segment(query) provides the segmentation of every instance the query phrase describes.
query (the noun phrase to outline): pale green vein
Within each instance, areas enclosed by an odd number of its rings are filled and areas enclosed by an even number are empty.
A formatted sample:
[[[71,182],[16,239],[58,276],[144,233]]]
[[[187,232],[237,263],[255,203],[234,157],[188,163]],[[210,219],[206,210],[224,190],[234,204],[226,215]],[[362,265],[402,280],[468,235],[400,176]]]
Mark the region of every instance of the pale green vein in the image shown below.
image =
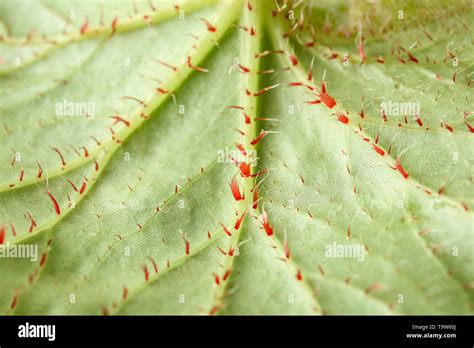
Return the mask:
[[[381,303],[382,303],[389,308],[389,304],[382,299],[369,294],[365,293],[365,289],[358,287],[352,283],[348,284],[341,280],[341,279],[329,277],[324,274],[323,278],[343,283],[352,288],[364,292],[368,297]],[[312,270],[306,268],[302,266],[298,266],[301,271],[309,278],[314,278],[316,279],[320,276]],[[395,271],[397,270],[395,261],[385,259],[383,254],[377,254],[372,251],[372,257],[379,257],[383,260],[388,262],[388,264],[392,266]],[[448,275],[449,273],[442,263],[431,253],[433,257],[433,261],[441,267],[446,273],[444,274]],[[405,276],[399,273],[399,275],[408,281],[415,286],[417,286],[416,280]],[[291,210],[289,208],[273,203],[269,203],[278,208],[282,209]],[[364,244],[361,240],[352,236],[351,239],[360,243]],[[311,219],[310,217],[300,212],[299,213],[307,219]],[[422,295],[426,295],[425,294],[422,289],[417,291]],[[340,230],[333,228],[335,227],[329,226],[339,232],[345,233],[345,231]],[[422,243],[421,245],[426,247],[429,251],[428,247]],[[438,308],[435,304],[432,308]]]
[[[241,9],[239,1],[233,1],[227,0],[222,2],[218,10],[216,11],[217,17],[213,22],[218,29],[214,32],[208,31],[201,37],[193,50],[189,52],[188,56],[194,66],[202,62],[215,47],[218,40],[224,36],[227,30],[235,21],[238,17]],[[163,94],[157,91],[155,91],[143,100],[144,105],[137,108],[129,119],[130,127],[118,123],[115,129],[115,137],[123,142],[146,121],[140,114],[150,115],[166,100],[170,97],[170,93]],[[100,150],[105,149],[106,151],[115,152],[121,145],[109,138],[108,140],[101,139],[101,145],[97,145],[89,151],[90,156],[69,161],[67,165],[63,168],[55,168],[49,171],[50,177],[54,177],[72,170],[90,161]],[[175,92],[194,71],[192,67],[188,66],[187,62],[183,62],[178,67],[170,79],[162,84],[161,88],[170,92]],[[22,182],[18,182],[14,188],[7,184],[0,187],[0,192],[9,190],[45,180],[45,178],[39,179],[26,179]]]
[[[439,198],[444,200],[464,211],[468,214],[472,214],[472,211],[465,211],[461,203],[455,200],[455,197],[445,194],[437,194],[438,189],[430,187],[416,179],[410,176],[405,180],[411,183],[416,186],[418,186],[422,189],[432,192],[432,194]],[[274,30],[270,31],[272,40],[276,47],[282,48],[286,46],[281,29],[275,26]],[[302,68],[300,64],[296,66],[290,66],[289,69],[295,76],[299,81],[306,81],[306,74]],[[357,128],[352,122],[348,122],[347,126],[351,127],[354,131],[362,134],[371,141],[369,143],[375,143],[371,135],[364,131]],[[379,144],[378,146],[384,150],[388,158],[395,162],[396,160],[393,156],[389,154],[387,150]],[[317,88],[312,81],[306,82],[315,89]],[[348,108],[348,110],[353,114],[358,114],[355,110]],[[285,65],[286,62],[283,61],[284,57],[280,54],[279,57]],[[394,164],[388,162],[390,161],[385,160],[389,166]]]
[[[57,223],[75,209],[77,205],[87,194],[92,188],[95,184],[100,178],[100,175],[104,170],[113,153],[111,152],[106,152],[101,155],[99,154],[95,159],[99,165],[99,170],[97,171],[93,168],[89,171],[93,174],[88,178],[89,180],[85,189],[82,194],[78,193],[74,196],[75,200],[75,205],[69,209],[65,210],[64,211],[64,207],[60,207],[62,212],[60,215],[55,215],[51,218],[45,223],[40,224],[30,233],[25,232],[25,233],[10,241],[11,244],[17,244],[22,243],[35,236],[43,232],[53,228]]]
[[[428,252],[430,256],[437,265],[444,270],[446,276],[453,280],[453,281],[459,287],[460,291],[464,293],[468,298],[468,293],[458,279],[456,279],[452,276],[447,264],[443,262],[441,258],[437,257],[435,253],[431,250],[428,244],[428,240],[424,236],[420,235],[418,225],[414,220],[410,218],[411,212],[409,202],[406,202],[405,207],[406,205],[406,214],[407,220],[412,228],[412,231],[416,238],[419,242]]]
[[[24,61],[20,67],[12,67],[0,70],[0,76],[11,73],[30,65],[58,48],[63,47],[71,43],[90,38],[108,36],[138,29],[144,28],[150,25],[154,25],[164,21],[168,20],[177,16],[177,12],[174,6],[170,5],[168,8],[159,10],[154,12],[137,14],[129,18],[120,20],[116,22],[115,29],[112,28],[112,24],[108,23],[97,27],[88,29],[85,33],[81,34],[79,30],[67,34],[63,34],[46,38],[42,37],[34,37],[30,39],[26,38],[15,38],[7,37],[1,42],[12,45],[23,45],[45,43],[49,46],[39,53],[32,59]],[[216,2],[216,0],[203,0],[199,1],[191,0],[184,0],[180,5],[180,10],[187,12],[192,12],[203,8]],[[150,19],[146,21],[143,18],[144,14]]]
[[[94,58],[100,51],[103,47],[105,43],[105,39],[100,41],[99,41],[92,51],[85,57],[75,69],[70,69],[68,74],[63,77],[62,80],[68,80],[75,76],[81,73],[81,69],[85,67],[88,63],[92,61]],[[31,103],[37,100],[43,99],[45,94],[53,92],[60,89],[65,87],[61,83],[57,83],[50,87],[37,93],[33,96],[31,98],[22,100],[21,103],[24,104]],[[13,105],[9,107],[2,109],[2,113],[0,115],[0,119],[8,117],[8,111],[19,106],[17,105]],[[24,127],[22,129],[28,129],[29,125],[23,122],[19,125]],[[55,124],[59,124],[57,117]],[[14,129],[9,128],[10,132]],[[16,129],[21,129],[20,127]]]
[[[191,258],[197,255],[208,247],[214,244],[214,242],[220,238],[224,233],[224,231],[220,229],[220,232],[212,234],[212,238],[207,240],[197,247],[192,249],[190,253],[179,258],[172,263],[166,268],[154,276],[150,276],[149,281],[144,283],[139,287],[134,289],[127,298],[123,301],[119,303],[112,314],[117,314],[123,306],[130,302],[130,300],[136,297],[150,285],[161,279],[161,277],[169,273],[173,270],[177,268],[185,262]]]
[[[93,274],[99,267],[107,258],[111,253],[114,248],[114,246],[125,241],[130,238],[140,233],[143,233],[146,229],[153,221],[159,213],[155,211],[147,220],[143,223],[142,228],[130,234],[125,236],[120,239],[114,239],[107,249],[105,253],[100,257],[98,261],[88,273],[87,277],[80,283],[75,286],[78,288],[80,287],[87,282],[91,274]],[[174,201],[174,199],[182,195],[191,185],[193,183],[199,180],[213,168],[218,162],[216,158],[207,166],[205,168],[204,172],[196,175],[191,178],[177,193],[175,192],[170,195],[165,199],[163,204],[159,206],[160,210],[164,209]],[[219,238],[215,238],[216,241]],[[187,257],[191,257],[188,254]]]
[[[260,4],[253,2],[253,10],[248,10],[247,5],[244,1],[239,2],[243,8],[243,25],[248,28],[255,27],[256,35],[252,36],[249,31],[244,33],[244,38],[241,42],[242,61],[242,65],[251,70],[247,73],[243,74],[243,83],[244,87],[251,91],[257,91],[259,80],[257,72],[259,68],[259,61],[255,59],[254,54],[259,52],[261,43],[261,34],[262,32]],[[257,110],[257,102],[256,98],[241,91],[241,99],[242,105],[251,119],[251,123],[247,124],[241,123],[245,133],[242,140],[243,147],[249,151],[252,147],[251,142],[257,132],[257,123],[255,119]],[[237,218],[241,217],[246,211],[251,210],[252,200],[252,191],[254,178],[244,178],[243,189],[244,198],[237,206]],[[213,304],[211,305],[210,312],[217,308],[217,314],[221,310],[220,303],[225,295],[231,280],[233,271],[227,280],[215,290]],[[246,227],[242,221],[242,225],[238,231],[232,230],[233,234],[229,239],[228,248],[238,248],[242,231]],[[221,277],[229,270],[231,271],[235,257],[227,255],[223,265]]]
[[[175,192],[167,197],[164,201],[162,205],[158,206],[160,210],[165,209],[168,205],[174,201],[174,199],[182,195],[190,186],[190,185],[198,180],[213,168],[218,163],[217,159],[216,159],[209,164],[209,165],[205,167],[204,172],[198,174],[193,177],[182,186],[178,192]],[[142,228],[126,236],[122,237],[122,239],[118,240],[115,239],[112,243],[111,246],[119,242],[124,241],[145,230],[148,226],[154,219],[159,213],[155,207],[155,212],[142,224]],[[100,259],[107,255],[107,253],[113,248],[109,248],[105,255],[103,255]],[[92,271],[89,273],[93,273],[93,269]]]

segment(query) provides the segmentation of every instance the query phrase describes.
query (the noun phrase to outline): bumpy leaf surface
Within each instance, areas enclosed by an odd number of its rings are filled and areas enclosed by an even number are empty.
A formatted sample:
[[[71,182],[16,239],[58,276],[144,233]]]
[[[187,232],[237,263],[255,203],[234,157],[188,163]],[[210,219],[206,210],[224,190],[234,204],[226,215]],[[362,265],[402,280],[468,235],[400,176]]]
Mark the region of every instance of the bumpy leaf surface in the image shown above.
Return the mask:
[[[472,2],[361,2],[236,0],[214,1],[113,1],[1,0],[0,5],[0,239],[0,312],[8,315],[45,314],[470,314],[474,298],[474,218],[473,67]],[[37,258],[6,257],[6,250],[37,250]]]

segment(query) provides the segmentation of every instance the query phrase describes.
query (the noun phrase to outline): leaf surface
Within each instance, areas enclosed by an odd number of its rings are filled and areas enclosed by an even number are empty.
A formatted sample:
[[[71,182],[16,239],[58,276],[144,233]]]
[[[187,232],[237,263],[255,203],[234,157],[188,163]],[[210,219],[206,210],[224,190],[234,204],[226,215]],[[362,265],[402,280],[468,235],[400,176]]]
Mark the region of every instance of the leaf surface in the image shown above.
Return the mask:
[[[409,1],[400,6],[391,2],[374,4],[319,2],[225,1],[128,1],[118,2],[27,0],[0,3],[0,229],[4,247],[38,247],[36,259],[0,257],[0,312],[10,314],[472,314],[474,249],[473,230],[474,216],[472,78],[473,73],[472,4],[415,6]],[[415,113],[398,110],[400,106],[419,106]],[[69,105],[85,105],[90,109],[69,111]]]

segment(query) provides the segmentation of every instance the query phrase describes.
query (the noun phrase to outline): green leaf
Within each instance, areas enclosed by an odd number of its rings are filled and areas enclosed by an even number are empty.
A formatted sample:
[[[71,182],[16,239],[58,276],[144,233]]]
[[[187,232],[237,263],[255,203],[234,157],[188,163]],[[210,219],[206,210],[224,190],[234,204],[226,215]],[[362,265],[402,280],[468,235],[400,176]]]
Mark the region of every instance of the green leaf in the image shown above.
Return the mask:
[[[474,297],[474,217],[472,84],[473,80],[472,4],[463,1],[445,8],[443,2],[418,5],[411,2],[354,3],[350,2],[196,1],[109,1],[9,0],[0,2],[0,282],[0,312],[8,315],[43,314],[471,314]],[[19,258],[11,251],[32,252]]]

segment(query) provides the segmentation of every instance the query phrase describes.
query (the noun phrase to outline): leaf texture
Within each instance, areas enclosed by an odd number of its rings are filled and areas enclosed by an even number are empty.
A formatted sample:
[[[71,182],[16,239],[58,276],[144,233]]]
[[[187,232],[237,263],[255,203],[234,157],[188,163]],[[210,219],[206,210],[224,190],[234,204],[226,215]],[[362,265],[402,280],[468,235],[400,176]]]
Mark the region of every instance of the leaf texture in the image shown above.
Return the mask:
[[[198,1],[111,1],[5,0],[0,3],[0,243],[5,250],[23,247],[37,251],[37,258],[0,257],[0,312],[7,315],[56,314],[471,314],[473,305],[474,219],[472,84],[473,70],[472,2],[459,2],[453,5],[382,1],[376,3],[248,0]],[[87,111],[67,107],[86,104]],[[416,113],[398,108],[417,106]]]

